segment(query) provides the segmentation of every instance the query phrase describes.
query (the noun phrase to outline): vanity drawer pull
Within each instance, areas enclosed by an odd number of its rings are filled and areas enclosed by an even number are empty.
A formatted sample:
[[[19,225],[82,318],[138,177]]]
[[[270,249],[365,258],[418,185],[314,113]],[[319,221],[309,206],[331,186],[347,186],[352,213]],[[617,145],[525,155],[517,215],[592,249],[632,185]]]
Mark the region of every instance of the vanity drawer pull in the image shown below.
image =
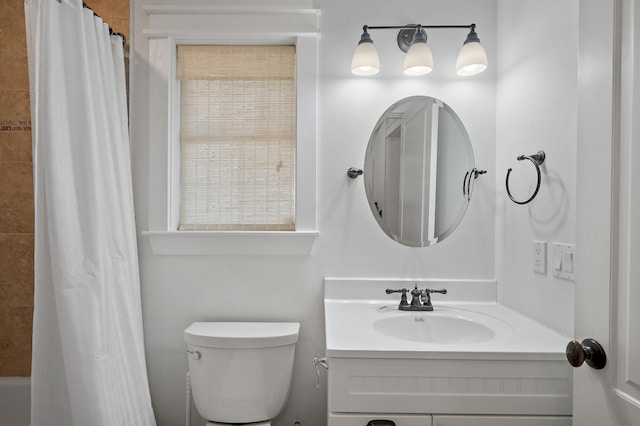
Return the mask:
[[[396,426],[395,422],[388,420],[381,419],[378,419],[374,420],[370,420],[367,424],[367,426]]]

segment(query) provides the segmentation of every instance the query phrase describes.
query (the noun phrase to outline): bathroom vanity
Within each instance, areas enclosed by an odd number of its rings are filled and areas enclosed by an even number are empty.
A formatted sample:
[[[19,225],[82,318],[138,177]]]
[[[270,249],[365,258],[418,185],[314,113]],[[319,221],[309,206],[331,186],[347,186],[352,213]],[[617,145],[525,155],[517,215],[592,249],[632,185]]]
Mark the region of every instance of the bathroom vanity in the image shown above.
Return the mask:
[[[385,295],[385,288],[413,288],[413,281],[356,280],[325,279],[325,311],[328,375],[328,426],[366,426],[372,420],[388,421],[372,425],[441,426],[570,426],[572,407],[572,373],[564,353],[567,338],[495,302],[495,281],[454,281],[418,282],[419,287],[448,288],[448,294],[434,297],[432,312],[398,310],[399,294]]]

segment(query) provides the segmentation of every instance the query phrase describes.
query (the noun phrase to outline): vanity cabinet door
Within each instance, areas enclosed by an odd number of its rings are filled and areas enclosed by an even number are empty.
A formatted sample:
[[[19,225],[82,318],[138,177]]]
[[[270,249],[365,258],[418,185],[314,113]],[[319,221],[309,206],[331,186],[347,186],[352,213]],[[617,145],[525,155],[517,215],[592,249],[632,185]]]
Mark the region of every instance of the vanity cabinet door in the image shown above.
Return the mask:
[[[385,426],[384,420],[394,423],[387,423],[388,425],[403,426],[432,426],[432,417],[428,415],[379,414],[343,414],[329,413],[328,420],[328,426],[367,426],[372,422],[371,426]],[[380,421],[374,422],[371,421]]]
[[[434,415],[432,426],[572,426],[572,418],[569,416],[450,416]]]

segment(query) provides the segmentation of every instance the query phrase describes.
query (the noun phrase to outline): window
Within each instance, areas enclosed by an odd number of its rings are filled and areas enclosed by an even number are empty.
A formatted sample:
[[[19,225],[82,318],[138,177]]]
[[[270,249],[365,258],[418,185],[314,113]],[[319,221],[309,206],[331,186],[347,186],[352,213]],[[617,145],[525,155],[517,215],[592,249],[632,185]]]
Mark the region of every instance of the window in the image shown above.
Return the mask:
[[[181,165],[180,230],[249,231],[287,231],[295,229],[295,165],[296,143],[295,139],[296,115],[295,46],[283,45],[178,45],[177,50],[177,77],[181,82]]]
[[[318,41],[320,34],[320,9],[314,9],[311,0],[284,6],[260,0],[249,0],[240,4],[186,4],[179,0],[168,0],[158,4],[137,5],[138,12],[147,14],[144,26],[137,27],[134,40],[137,60],[132,65],[132,99],[131,130],[133,139],[148,146],[147,231],[142,232],[156,255],[309,255],[318,236],[317,223],[316,174]],[[280,221],[293,230],[265,230],[252,224],[253,229],[238,226],[226,231],[207,226],[185,232],[187,224],[181,224],[182,138],[182,87],[185,80],[178,79],[178,48],[192,46],[224,46],[287,46],[295,52],[293,85],[295,89],[291,96],[295,99],[294,135],[295,155],[291,167],[295,172],[292,201],[294,211],[287,214],[288,220]],[[207,85],[227,83],[220,79],[208,81]],[[217,221],[227,225],[230,219]],[[281,170],[288,166],[283,159]]]

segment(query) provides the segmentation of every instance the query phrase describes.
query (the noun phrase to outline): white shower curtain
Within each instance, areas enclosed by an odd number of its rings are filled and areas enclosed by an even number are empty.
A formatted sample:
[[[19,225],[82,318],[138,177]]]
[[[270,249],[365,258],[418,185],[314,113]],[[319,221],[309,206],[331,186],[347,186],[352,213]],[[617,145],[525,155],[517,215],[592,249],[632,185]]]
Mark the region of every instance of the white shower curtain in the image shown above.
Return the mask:
[[[155,425],[149,392],[144,351],[139,276],[133,206],[122,38],[109,35],[108,25],[83,6],[81,0],[27,0],[25,4],[31,93],[35,198],[35,285],[32,372],[32,426],[136,426]]]

